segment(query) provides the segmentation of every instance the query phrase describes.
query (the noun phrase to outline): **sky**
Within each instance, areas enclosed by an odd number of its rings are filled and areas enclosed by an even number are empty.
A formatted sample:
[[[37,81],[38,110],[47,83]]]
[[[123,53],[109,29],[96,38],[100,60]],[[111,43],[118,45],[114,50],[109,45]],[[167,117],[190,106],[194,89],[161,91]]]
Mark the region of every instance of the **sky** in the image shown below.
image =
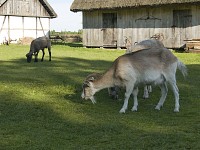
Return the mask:
[[[74,0],[47,0],[48,2],[57,14],[58,16],[57,18],[51,19],[51,30],[54,30],[58,32],[63,31],[79,31],[77,30],[82,29],[82,13],[80,12],[75,13],[70,11],[70,7],[73,1]]]

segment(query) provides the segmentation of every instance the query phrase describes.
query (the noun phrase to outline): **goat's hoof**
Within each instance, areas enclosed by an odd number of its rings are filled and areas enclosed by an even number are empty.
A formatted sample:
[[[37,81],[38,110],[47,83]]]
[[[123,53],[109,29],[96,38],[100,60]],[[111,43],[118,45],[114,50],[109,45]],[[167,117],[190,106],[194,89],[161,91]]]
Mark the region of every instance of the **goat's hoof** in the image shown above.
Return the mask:
[[[156,110],[160,110],[161,106],[157,105],[155,108]]]
[[[152,88],[149,88],[148,91],[150,94],[152,92]]]
[[[131,110],[134,112],[137,112],[137,107],[133,107]]]
[[[145,96],[144,94],[143,99],[148,99],[149,97],[150,96]]]
[[[179,110],[180,109],[176,108],[174,110],[175,113],[179,112]]]
[[[126,110],[123,108],[118,112],[122,114],[123,112],[124,114]]]
[[[145,99],[148,99],[149,98],[149,94],[147,93],[143,95],[144,100]]]

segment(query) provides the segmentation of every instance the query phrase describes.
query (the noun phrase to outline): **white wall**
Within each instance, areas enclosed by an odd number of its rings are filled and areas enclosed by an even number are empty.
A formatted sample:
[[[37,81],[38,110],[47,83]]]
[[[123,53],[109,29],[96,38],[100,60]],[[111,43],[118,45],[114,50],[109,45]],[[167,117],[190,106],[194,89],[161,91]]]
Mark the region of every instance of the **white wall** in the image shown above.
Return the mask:
[[[17,40],[17,41],[21,38],[26,37],[30,37],[35,38],[40,37],[45,35],[43,34],[48,34],[50,25],[48,24],[50,23],[49,18],[37,18],[37,20],[36,22],[36,18],[30,17],[18,17],[10,16],[9,19],[8,19],[7,15],[4,23],[4,20],[5,16],[0,16],[0,43],[2,43],[5,38],[8,40],[10,36],[11,41],[12,40]],[[10,25],[9,27],[8,23],[10,19]],[[40,22],[41,19],[41,24]]]

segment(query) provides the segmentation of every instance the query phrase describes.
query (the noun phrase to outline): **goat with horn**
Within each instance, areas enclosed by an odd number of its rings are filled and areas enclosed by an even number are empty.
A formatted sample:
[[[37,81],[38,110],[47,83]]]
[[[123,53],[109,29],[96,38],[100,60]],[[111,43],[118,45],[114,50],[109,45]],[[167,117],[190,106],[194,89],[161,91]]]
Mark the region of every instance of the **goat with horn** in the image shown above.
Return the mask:
[[[159,86],[161,90],[161,96],[159,101],[155,109],[160,110],[164,103],[168,92],[167,83],[171,85],[175,98],[175,105],[174,112],[179,112],[180,105],[179,104],[179,92],[178,88],[176,84],[176,73],[177,67],[185,77],[187,74],[187,68],[177,57],[173,55],[171,51],[165,48],[154,48],[154,47],[147,50],[142,50],[123,55],[119,57],[115,60],[110,68],[103,74],[92,74],[86,78],[83,84],[83,91],[81,96],[85,99],[90,99],[94,103],[96,102],[94,97],[95,93],[103,89],[116,86],[123,87],[126,89],[124,103],[119,113],[125,113],[128,107],[128,103],[130,95],[133,94],[134,100],[134,104],[131,111],[138,111],[138,101],[137,97],[138,93],[138,86],[141,85],[154,84]]]

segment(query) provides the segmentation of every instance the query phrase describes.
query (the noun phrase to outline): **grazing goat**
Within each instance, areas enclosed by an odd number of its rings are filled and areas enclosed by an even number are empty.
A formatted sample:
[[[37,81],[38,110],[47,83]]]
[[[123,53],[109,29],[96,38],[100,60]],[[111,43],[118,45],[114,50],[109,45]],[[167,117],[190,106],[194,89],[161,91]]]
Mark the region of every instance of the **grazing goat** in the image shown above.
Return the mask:
[[[159,110],[163,105],[167,95],[168,90],[167,83],[169,83],[172,87],[173,92],[175,97],[175,107],[174,112],[179,112],[179,93],[178,88],[176,84],[176,73],[177,67],[182,73],[185,77],[187,74],[187,70],[186,66],[173,55],[171,51],[165,48],[151,48],[147,50],[142,50],[123,55],[117,58],[114,62],[112,66],[102,75],[98,75],[98,76],[94,74],[87,77],[83,84],[83,91],[81,97],[85,99],[90,99],[94,104],[95,102],[94,94],[102,89],[117,86],[121,87],[125,87],[126,91],[125,94],[125,98],[123,106],[120,111],[120,113],[124,113],[128,107],[128,101],[131,94],[133,94],[134,100],[134,104],[131,111],[137,111],[138,103],[137,97],[138,93],[138,86],[142,84],[142,85],[151,84],[159,85],[161,89],[161,97],[155,109]]]
[[[164,46],[162,42],[158,40],[154,39],[152,39],[144,40],[140,42],[135,45],[132,45],[128,39],[126,39],[126,44],[125,44],[127,49],[126,52],[127,53],[135,52],[136,51],[145,49],[156,48],[164,48]]]
[[[125,45],[127,49],[126,48],[126,53],[129,53],[141,50],[153,48],[164,48],[164,46],[162,42],[158,40],[152,39],[144,40],[135,45],[132,45],[132,44],[128,38],[126,38],[125,41]],[[108,92],[111,97],[115,99],[118,99],[118,88],[116,87],[110,87],[112,88],[108,88]],[[152,88],[151,85],[145,85],[144,87],[144,91],[143,98],[145,99],[149,98],[149,92],[152,92]]]
[[[124,41],[126,41],[126,45],[125,43],[127,50],[126,48],[126,53],[129,53],[134,52],[140,50],[154,48],[164,48],[164,46],[162,42],[158,40],[154,39],[152,39],[144,40],[135,45],[131,45],[133,44],[127,39]],[[149,98],[149,92],[152,92],[152,88],[151,85],[145,85],[144,87],[144,91],[143,98],[145,99]]]
[[[46,48],[48,48],[49,56],[49,61],[51,61],[51,42],[49,38],[45,37],[40,37],[38,38],[37,38],[31,42],[30,49],[29,53],[26,54],[28,64],[29,63],[30,63],[32,59],[32,55],[36,56],[35,57],[35,62],[38,62],[38,54],[41,49],[43,53],[41,61],[43,61],[45,53],[44,50]]]

